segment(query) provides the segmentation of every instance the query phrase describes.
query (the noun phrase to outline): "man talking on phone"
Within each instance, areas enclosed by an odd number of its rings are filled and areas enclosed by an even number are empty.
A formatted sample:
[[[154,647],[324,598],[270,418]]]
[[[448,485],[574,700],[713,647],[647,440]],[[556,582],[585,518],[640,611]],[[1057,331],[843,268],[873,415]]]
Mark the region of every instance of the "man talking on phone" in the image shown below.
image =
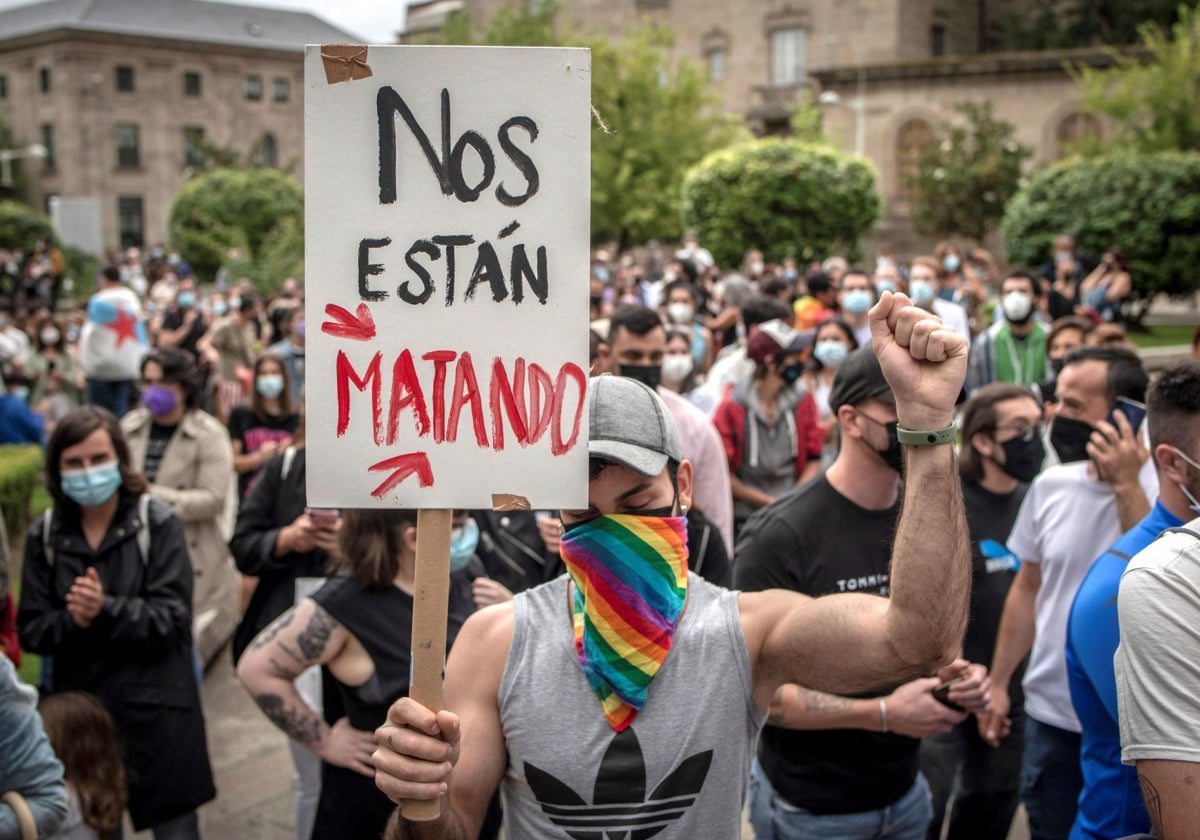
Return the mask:
[[[1050,441],[1061,463],[1045,469],[1031,484],[1006,545],[1022,562],[1006,598],[991,666],[992,710],[978,719],[983,739],[997,745],[1010,729],[1009,681],[1026,654],[1031,654],[1023,682],[1026,718],[1021,797],[1028,814],[1031,840],[1065,840],[1070,835],[1082,782],[1080,767],[1081,724],[1072,707],[1064,648],[1068,614],[1077,590],[1093,561],[1150,512],[1159,484],[1139,429],[1135,429],[1124,412],[1113,410],[1118,397],[1143,402],[1149,376],[1135,353],[1119,347],[1083,347],[1069,352],[1058,380],[1058,402],[1051,422]]]

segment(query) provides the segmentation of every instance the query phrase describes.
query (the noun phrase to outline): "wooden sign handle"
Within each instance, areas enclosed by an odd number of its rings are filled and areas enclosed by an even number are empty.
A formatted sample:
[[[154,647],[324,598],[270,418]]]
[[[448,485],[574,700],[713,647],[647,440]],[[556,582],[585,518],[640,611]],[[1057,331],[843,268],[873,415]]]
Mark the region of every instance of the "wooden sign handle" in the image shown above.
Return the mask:
[[[409,695],[420,704],[435,712],[443,710],[443,681],[446,652],[447,617],[449,590],[449,560],[453,511],[448,509],[420,509],[417,516],[416,560],[411,645],[411,679]],[[436,820],[440,813],[440,800],[404,800],[401,804],[402,815],[408,820],[422,822]]]

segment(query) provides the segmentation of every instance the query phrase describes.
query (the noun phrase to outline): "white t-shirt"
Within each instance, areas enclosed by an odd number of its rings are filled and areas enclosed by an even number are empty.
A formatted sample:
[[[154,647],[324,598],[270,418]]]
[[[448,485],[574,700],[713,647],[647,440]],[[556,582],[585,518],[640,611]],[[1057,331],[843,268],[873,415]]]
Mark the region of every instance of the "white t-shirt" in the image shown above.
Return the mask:
[[[1040,722],[1077,733],[1082,730],[1071,701],[1065,655],[1066,632],[1071,605],[1082,581],[1095,559],[1115,543],[1123,532],[1117,516],[1116,498],[1109,485],[1087,476],[1087,460],[1049,467],[1032,482],[1006,545],[1022,562],[1040,565],[1041,585],[1035,599],[1036,634],[1024,679],[1025,711]],[[1153,459],[1148,459],[1138,478],[1149,500],[1155,499],[1158,485]]]
[[[1200,714],[1200,539],[1185,533],[1167,533],[1131,559],[1122,578],[1118,601],[1122,642],[1114,658],[1123,761],[1129,764],[1145,758],[1200,763],[1200,741],[1197,737],[1197,724]],[[1183,526],[1200,534],[1200,518]]]
[[[103,288],[89,299],[87,320],[82,328],[80,340],[81,362],[87,377],[103,381],[128,381],[138,377],[141,359],[147,350],[147,339],[139,297],[130,289],[125,287]]]
[[[968,317],[965,308],[958,304],[939,298],[935,298],[932,304],[932,310],[943,322],[947,326],[954,330],[970,342],[972,338]]]

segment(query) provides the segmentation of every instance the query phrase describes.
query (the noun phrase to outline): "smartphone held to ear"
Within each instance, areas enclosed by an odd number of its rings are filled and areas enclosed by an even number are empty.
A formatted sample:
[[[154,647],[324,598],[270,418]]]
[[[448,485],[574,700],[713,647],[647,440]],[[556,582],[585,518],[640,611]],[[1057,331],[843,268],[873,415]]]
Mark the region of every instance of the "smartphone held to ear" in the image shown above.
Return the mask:
[[[1147,405],[1122,396],[1117,396],[1107,418],[1110,424],[1117,428],[1116,415],[1119,413],[1124,415],[1132,430],[1136,434],[1145,418],[1147,411]]]

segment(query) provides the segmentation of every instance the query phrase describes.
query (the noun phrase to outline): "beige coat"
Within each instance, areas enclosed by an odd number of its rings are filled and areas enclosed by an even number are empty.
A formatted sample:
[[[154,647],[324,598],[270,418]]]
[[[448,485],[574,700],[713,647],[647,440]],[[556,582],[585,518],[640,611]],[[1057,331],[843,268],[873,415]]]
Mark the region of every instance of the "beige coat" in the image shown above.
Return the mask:
[[[194,576],[193,603],[193,627],[195,642],[203,662],[209,662],[231,636],[236,625],[239,586],[238,577],[218,523],[228,499],[233,471],[232,450],[227,430],[216,418],[199,409],[192,409],[185,414],[164,453],[157,477],[150,490],[152,496],[171,505],[183,525]],[[139,468],[143,466],[151,427],[151,414],[142,406],[130,412],[120,422],[130,444],[132,464]]]

